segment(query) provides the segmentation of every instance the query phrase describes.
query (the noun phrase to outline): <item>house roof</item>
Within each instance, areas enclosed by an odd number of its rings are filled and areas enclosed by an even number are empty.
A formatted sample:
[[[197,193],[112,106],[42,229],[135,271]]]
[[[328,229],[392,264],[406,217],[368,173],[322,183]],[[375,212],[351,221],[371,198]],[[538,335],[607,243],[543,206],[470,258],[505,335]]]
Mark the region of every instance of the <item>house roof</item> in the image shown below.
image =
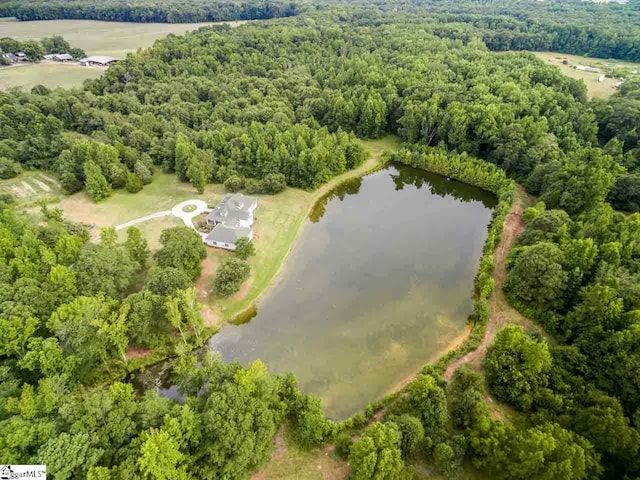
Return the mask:
[[[217,206],[211,211],[207,217],[209,221],[226,224],[228,226],[238,226],[241,221],[248,221],[251,217],[251,213],[257,203],[257,198],[239,194],[227,194]]]
[[[247,228],[233,228],[220,224],[219,223],[206,237],[206,241],[213,241],[221,243],[235,244],[238,239],[251,236],[251,229]]]
[[[104,65],[117,61],[117,59],[113,57],[107,56],[91,56],[85,58],[81,60],[81,62],[85,62],[96,63]]]
[[[229,194],[224,197],[221,203],[225,203],[231,208],[237,210],[249,212],[254,206],[257,202],[257,197],[246,196],[237,192],[236,194]]]

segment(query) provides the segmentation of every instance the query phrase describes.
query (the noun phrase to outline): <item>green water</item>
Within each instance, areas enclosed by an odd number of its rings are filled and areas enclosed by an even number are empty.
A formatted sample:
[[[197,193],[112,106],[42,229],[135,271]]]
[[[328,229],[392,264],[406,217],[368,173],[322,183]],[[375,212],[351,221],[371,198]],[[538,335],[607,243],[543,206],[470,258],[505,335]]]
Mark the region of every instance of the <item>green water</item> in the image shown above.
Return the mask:
[[[320,395],[328,417],[344,419],[392,390],[405,379],[414,374],[462,333],[472,309],[473,280],[478,264],[495,200],[493,196],[479,189],[408,167],[394,165],[372,175],[344,184],[318,203],[286,262],[283,273],[277,284],[258,305],[257,314],[250,322],[239,326],[228,325],[209,340],[208,347],[222,354],[225,360],[246,364],[258,358],[263,360],[272,372],[293,372],[297,376],[301,390]]]

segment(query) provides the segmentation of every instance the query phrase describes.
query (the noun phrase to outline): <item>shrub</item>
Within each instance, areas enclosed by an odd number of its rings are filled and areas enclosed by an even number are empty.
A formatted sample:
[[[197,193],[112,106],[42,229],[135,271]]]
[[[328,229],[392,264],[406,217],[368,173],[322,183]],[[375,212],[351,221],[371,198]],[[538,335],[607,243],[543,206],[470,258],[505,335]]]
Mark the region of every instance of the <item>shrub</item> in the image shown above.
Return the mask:
[[[345,460],[349,457],[350,452],[353,442],[350,435],[346,432],[342,432],[336,439],[335,446],[335,452],[338,457]]]
[[[250,266],[245,262],[236,258],[230,258],[217,268],[216,277],[214,281],[214,290],[218,295],[225,296],[229,296],[235,294],[240,288],[243,282],[249,277],[250,271]]]
[[[262,193],[263,189],[263,187],[262,183],[258,180],[250,178],[246,180],[245,185],[246,190],[248,194],[257,194]]]
[[[22,172],[22,168],[20,164],[8,158],[4,157],[0,157],[0,179],[7,179],[15,177]]]
[[[285,190],[286,186],[286,181],[284,175],[280,173],[274,173],[270,174],[267,174],[262,181],[262,193],[273,194],[279,193]]]
[[[143,186],[143,182],[136,174],[129,172],[127,175],[125,187],[128,192],[132,193],[136,193],[142,190]]]
[[[256,250],[254,245],[252,241],[247,237],[243,237],[238,240],[236,244],[236,248],[235,253],[240,259],[246,260],[247,258],[256,254]]]
[[[229,192],[236,192],[240,190],[243,186],[243,182],[242,178],[236,175],[232,175],[225,180],[224,183],[225,190]]]

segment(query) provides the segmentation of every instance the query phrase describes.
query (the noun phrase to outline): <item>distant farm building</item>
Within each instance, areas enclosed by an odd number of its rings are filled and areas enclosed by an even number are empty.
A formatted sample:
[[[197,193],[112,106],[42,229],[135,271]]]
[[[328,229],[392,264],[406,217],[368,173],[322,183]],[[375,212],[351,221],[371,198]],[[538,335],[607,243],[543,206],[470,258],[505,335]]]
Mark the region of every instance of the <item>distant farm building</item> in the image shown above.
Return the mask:
[[[55,61],[64,62],[73,60],[73,56],[67,53],[56,53],[54,54],[50,54],[44,55],[44,59],[47,60],[51,60]]]
[[[13,53],[9,52],[10,53],[2,53],[1,56],[4,61],[3,63],[8,63],[15,64],[13,63],[23,62],[27,61],[26,54],[22,52],[17,52]]]
[[[600,69],[594,67],[582,65],[576,65],[576,70],[589,72],[596,73],[600,72]]]
[[[115,58],[108,56],[91,56],[80,60],[80,64],[83,66],[107,66],[119,60]]]

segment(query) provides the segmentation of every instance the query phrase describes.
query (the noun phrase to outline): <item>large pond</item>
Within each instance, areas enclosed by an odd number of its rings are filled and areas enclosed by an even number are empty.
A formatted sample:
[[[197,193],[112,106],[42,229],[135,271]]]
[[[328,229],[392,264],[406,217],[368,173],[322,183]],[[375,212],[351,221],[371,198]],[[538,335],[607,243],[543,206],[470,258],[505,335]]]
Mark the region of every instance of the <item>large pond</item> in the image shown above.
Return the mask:
[[[209,340],[208,347],[220,353],[226,361],[237,361],[246,364],[258,358],[263,360],[272,372],[294,372],[303,392],[312,392],[320,395],[328,417],[343,419],[384,395],[435,357],[463,332],[472,308],[473,279],[478,266],[495,198],[482,190],[408,167],[394,165],[374,174],[343,184],[318,203],[286,263],[279,282],[259,304],[256,317],[242,326],[227,326]]]
[[[256,316],[243,326],[227,325],[209,340],[208,348],[220,353],[226,361],[238,361],[245,365],[261,358],[273,373],[293,371],[303,392],[319,394],[328,417],[342,420],[393,390],[442,353],[463,333],[472,308],[473,283],[496,197],[480,189],[405,166],[391,165],[379,172],[345,183],[318,202],[285,264],[283,272],[276,285],[258,304]],[[259,207],[255,217],[260,221]]]

